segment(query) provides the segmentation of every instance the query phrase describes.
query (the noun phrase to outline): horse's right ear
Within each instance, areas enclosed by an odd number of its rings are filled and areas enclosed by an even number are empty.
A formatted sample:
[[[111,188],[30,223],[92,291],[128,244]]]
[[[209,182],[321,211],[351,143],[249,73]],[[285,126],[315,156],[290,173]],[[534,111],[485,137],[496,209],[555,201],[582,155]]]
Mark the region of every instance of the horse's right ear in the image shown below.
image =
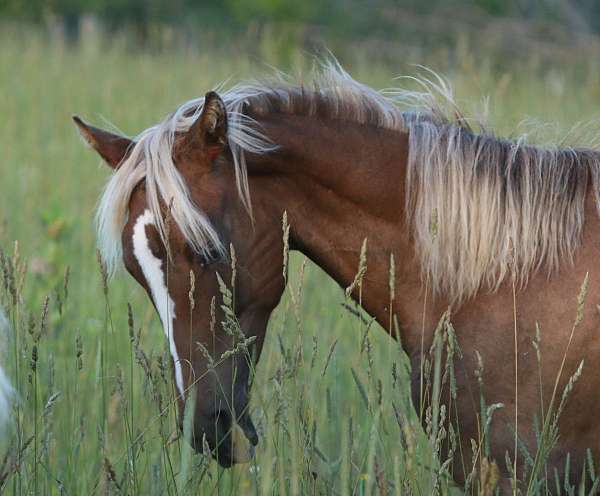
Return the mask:
[[[117,169],[126,157],[133,146],[135,142],[123,136],[117,135],[89,125],[84,122],[77,116],[73,116],[73,120],[77,126],[80,134],[91,147],[95,149],[98,153],[111,168]]]

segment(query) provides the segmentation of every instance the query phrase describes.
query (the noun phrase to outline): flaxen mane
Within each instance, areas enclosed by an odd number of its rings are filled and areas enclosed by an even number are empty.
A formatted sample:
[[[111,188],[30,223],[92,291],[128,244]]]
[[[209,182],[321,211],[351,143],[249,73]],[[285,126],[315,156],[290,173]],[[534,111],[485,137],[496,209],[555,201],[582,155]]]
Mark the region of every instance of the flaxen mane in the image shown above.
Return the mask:
[[[241,84],[221,94],[228,111],[230,145],[240,198],[251,216],[251,201],[248,189],[245,152],[267,153],[277,146],[261,134],[260,127],[249,115],[257,116],[269,112],[293,113],[356,122],[409,133],[409,156],[406,186],[407,196],[407,217],[412,226],[424,277],[435,293],[445,293],[455,301],[462,301],[482,289],[495,290],[510,273],[519,284],[525,284],[529,276],[543,266],[552,272],[564,260],[571,260],[580,240],[584,217],[584,200],[590,180],[598,198],[600,155],[593,151],[532,146],[519,139],[510,141],[498,138],[487,132],[473,133],[453,102],[451,90],[442,80],[417,79],[424,88],[422,92],[399,90],[378,92],[355,81],[334,62],[315,75],[310,86],[300,85],[280,79],[268,83],[256,82]],[[165,234],[160,205],[172,203],[172,217],[191,246],[199,252],[224,251],[220,240],[206,217],[194,204],[186,184],[172,160],[172,150],[176,134],[188,130],[201,111],[203,102],[202,97],[185,103],[163,121],[140,134],[131,153],[111,178],[101,199],[97,217],[100,249],[110,271],[114,272],[121,259],[121,232],[126,221],[129,198],[136,184],[145,178],[148,204],[153,213],[163,240]]]

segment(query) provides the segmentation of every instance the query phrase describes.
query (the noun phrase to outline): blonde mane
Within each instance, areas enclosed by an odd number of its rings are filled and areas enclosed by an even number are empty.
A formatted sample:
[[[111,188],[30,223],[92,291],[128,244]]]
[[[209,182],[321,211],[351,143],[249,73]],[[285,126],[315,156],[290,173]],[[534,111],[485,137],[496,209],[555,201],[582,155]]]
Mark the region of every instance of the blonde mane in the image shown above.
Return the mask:
[[[444,293],[454,301],[462,301],[483,289],[496,290],[510,273],[521,286],[541,267],[556,271],[561,261],[571,261],[580,241],[584,218],[584,200],[591,179],[599,205],[598,188],[600,156],[593,150],[532,146],[523,139],[507,140],[495,137],[482,126],[479,135],[473,132],[454,101],[450,87],[440,77],[414,79],[423,91],[391,90],[379,92],[355,81],[336,62],[330,62],[313,74],[311,85],[296,84],[282,77],[269,81],[240,84],[220,94],[228,110],[228,136],[239,195],[250,216],[252,211],[244,153],[267,153],[277,147],[261,133],[259,124],[249,116],[271,112],[294,113],[355,122],[409,133],[409,151],[406,187],[406,214],[412,228],[424,279],[428,280],[434,293]],[[129,199],[136,185],[145,178],[148,204],[157,222],[157,228],[165,240],[165,226],[161,205],[171,205],[172,218],[193,249],[208,256],[211,251],[225,252],[221,241],[205,215],[193,202],[187,185],[173,162],[172,151],[176,134],[188,130],[202,110],[203,97],[185,103],[160,123],[140,133],[130,154],[110,179],[101,198],[97,214],[99,247],[110,274],[114,273],[122,258],[121,233],[127,219]]]
[[[99,249],[109,274],[113,275],[122,263],[121,233],[127,220],[129,200],[136,185],[145,179],[148,205],[157,220],[157,228],[163,240],[166,241],[164,213],[161,204],[170,206],[170,214],[191,247],[196,251],[210,257],[214,250],[224,256],[225,250],[220,239],[203,212],[194,203],[184,179],[173,162],[172,152],[177,134],[187,131],[203,110],[204,98],[196,98],[185,103],[158,124],[147,129],[135,138],[135,145],[108,182],[101,197],[96,215],[96,223]],[[353,80],[336,62],[327,62],[321,70],[315,72],[312,84],[308,87],[292,84],[281,74],[269,81],[252,81],[240,84],[220,94],[228,111],[228,141],[233,160],[239,196],[251,216],[252,210],[248,186],[245,153],[265,154],[277,147],[260,132],[260,127],[245,111],[246,106],[259,113],[268,111],[299,112],[314,115],[326,106],[329,117],[337,119],[346,119],[387,128],[404,130],[404,122],[401,114],[390,98]]]

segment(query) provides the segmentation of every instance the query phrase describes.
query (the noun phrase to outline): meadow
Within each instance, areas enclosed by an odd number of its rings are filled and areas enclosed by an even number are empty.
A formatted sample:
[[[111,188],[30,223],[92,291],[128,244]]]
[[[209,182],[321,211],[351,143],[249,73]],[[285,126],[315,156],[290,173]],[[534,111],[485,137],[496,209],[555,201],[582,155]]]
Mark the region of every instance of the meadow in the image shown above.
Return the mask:
[[[254,462],[228,470],[221,469],[204,454],[194,454],[177,427],[169,352],[152,305],[139,286],[125,272],[105,284],[96,256],[93,222],[95,203],[110,172],[79,138],[69,117],[75,113],[93,123],[134,135],[156,122],[183,101],[202,94],[219,83],[268,74],[270,64],[293,73],[306,71],[313,62],[300,50],[280,58],[268,43],[257,56],[249,56],[241,49],[229,53],[203,48],[157,52],[133,51],[117,41],[90,40],[73,47],[31,32],[25,35],[0,34],[0,193],[1,303],[7,311],[11,327],[0,339],[1,358],[17,392],[12,419],[0,444],[0,486],[2,494],[361,494],[427,494],[450,491],[431,434],[422,430],[408,396],[407,360],[399,346],[347,300],[343,291],[314,265],[294,253],[286,294],[272,318],[253,387],[252,412],[261,439]],[[486,94],[493,128],[504,134],[533,130],[532,142],[555,141],[576,123],[595,120],[600,114],[600,66],[593,64],[553,67],[536,60],[499,71],[484,55],[473,55],[465,47],[450,60],[442,50],[421,61],[408,53],[401,56],[397,67],[377,65],[372,55],[360,52],[342,62],[354,77],[379,89],[405,83],[393,77],[414,74],[418,62],[445,74],[455,87],[458,99],[471,113]],[[478,492],[478,480],[473,480],[469,490]]]

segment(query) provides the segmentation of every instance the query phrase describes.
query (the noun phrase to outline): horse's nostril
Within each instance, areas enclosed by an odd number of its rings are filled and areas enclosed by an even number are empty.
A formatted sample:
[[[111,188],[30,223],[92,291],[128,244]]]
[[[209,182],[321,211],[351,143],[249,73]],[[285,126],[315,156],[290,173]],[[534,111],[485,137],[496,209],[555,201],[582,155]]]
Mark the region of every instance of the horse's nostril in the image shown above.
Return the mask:
[[[215,426],[221,425],[229,423],[229,414],[224,410],[218,410],[208,417],[212,420],[212,425]]]

